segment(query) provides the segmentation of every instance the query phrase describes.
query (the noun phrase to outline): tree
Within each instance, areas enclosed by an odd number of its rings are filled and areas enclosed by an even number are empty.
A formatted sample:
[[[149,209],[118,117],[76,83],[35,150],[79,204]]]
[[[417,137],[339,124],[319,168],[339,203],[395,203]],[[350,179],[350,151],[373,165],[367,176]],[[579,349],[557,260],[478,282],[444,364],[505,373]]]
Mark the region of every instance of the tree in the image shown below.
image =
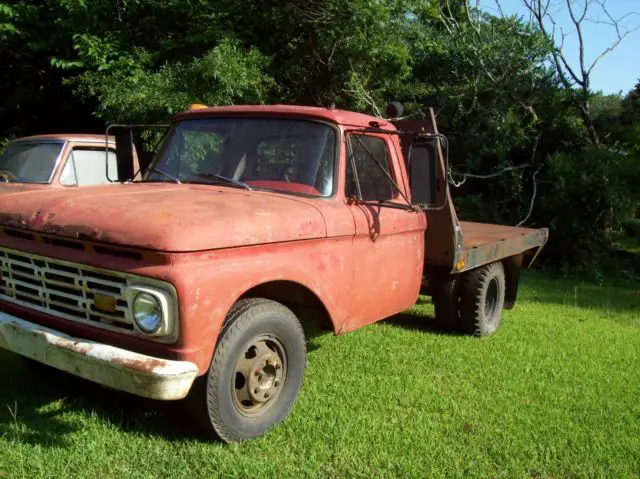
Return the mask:
[[[640,79],[633,90],[631,90],[626,97],[622,100],[622,106],[624,111],[623,116],[627,121],[631,122],[636,121],[640,121]]]
[[[621,122],[624,128],[624,141],[626,146],[631,150],[635,152],[638,157],[638,163],[640,163],[640,80],[622,101],[622,105]]]
[[[574,26],[578,41],[578,55],[579,61],[577,69],[568,60],[564,43],[568,33],[560,29],[559,45],[557,42],[557,23],[552,10],[551,0],[523,0],[524,4],[531,14],[541,32],[554,47],[552,51],[552,60],[560,80],[567,90],[572,92],[572,98],[579,111],[592,143],[598,147],[601,141],[595,127],[590,105],[591,85],[591,75],[598,62],[606,55],[612,51],[629,35],[640,28],[640,24],[629,27],[624,26],[624,21],[637,13],[631,12],[618,18],[612,16],[606,6],[606,0],[566,0],[566,7],[570,18]],[[615,32],[616,36],[614,42],[599,53],[590,64],[585,58],[585,48],[587,40],[584,34],[584,26],[586,22],[602,23],[610,26]],[[605,21],[593,18],[593,10],[598,8],[605,17]]]
[[[95,130],[100,124],[92,120],[91,113],[96,105],[95,100],[83,101],[72,94],[71,89],[64,86],[62,81],[70,72],[62,71],[51,65],[50,58],[54,56],[73,56],[72,37],[75,27],[57,1],[14,0],[6,3],[0,3],[0,70],[0,122],[3,126],[0,136],[20,136],[26,134],[53,132],[54,129],[79,132]]]
[[[371,111],[371,102],[362,102],[364,97],[357,92],[366,92],[374,103],[382,102],[384,97],[411,78],[410,46],[407,41],[407,24],[416,3],[432,3],[416,0],[315,0],[304,2],[297,0],[247,0],[242,2],[223,0],[217,3],[224,12],[225,22],[240,41],[254,46],[272,59],[268,72],[277,80],[279,87],[274,96],[276,100],[329,107],[333,102],[338,106]]]
[[[225,39],[201,56],[183,61],[168,62],[155,69],[149,54],[144,50],[120,56],[114,64],[100,65],[100,54],[83,59],[87,62],[96,61],[96,67],[67,82],[75,87],[77,93],[88,99],[100,98],[100,105],[94,114],[111,122],[123,121],[136,123],[165,122],[170,115],[185,110],[191,103],[202,103],[212,106],[239,103],[263,103],[267,101],[269,91],[274,85],[274,80],[264,72],[269,60],[255,49],[245,49],[232,39]]]

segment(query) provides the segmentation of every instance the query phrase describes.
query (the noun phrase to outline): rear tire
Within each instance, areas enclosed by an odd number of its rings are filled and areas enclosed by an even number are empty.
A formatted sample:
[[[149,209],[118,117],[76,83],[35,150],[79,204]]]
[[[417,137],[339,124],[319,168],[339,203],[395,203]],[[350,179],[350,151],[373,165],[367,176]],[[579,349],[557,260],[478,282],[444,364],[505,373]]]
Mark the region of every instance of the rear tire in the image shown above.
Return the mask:
[[[306,363],[306,343],[302,328],[297,318],[288,308],[271,300],[252,298],[239,301],[233,306],[223,326],[208,373],[194,385],[188,399],[188,406],[191,414],[208,435],[213,435],[225,442],[236,442],[254,438],[263,434],[285,418],[291,410],[301,387]]]
[[[461,326],[464,332],[478,336],[488,336],[496,332],[501,323],[505,297],[505,275],[502,263],[496,262],[469,272],[461,278],[460,292],[461,298]]]

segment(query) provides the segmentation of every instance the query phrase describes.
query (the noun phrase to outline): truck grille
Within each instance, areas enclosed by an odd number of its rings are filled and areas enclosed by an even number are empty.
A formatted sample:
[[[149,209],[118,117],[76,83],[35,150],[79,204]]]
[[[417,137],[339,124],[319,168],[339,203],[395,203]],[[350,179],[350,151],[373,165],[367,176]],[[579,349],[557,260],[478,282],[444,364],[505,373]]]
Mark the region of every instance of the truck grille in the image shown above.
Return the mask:
[[[88,267],[8,249],[0,248],[0,299],[58,317],[118,330],[133,332],[133,323],[124,294],[128,283],[127,278],[107,271],[96,270]],[[96,308],[96,304],[101,305],[100,309]]]

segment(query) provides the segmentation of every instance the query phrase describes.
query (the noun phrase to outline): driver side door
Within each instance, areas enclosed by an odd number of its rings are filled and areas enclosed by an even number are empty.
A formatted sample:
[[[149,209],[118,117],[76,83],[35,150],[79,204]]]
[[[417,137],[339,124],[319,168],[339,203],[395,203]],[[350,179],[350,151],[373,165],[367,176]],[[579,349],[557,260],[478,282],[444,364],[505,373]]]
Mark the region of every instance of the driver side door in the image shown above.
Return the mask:
[[[382,166],[402,190],[406,197],[410,198],[405,170],[400,167],[399,146],[387,135],[347,133],[348,156],[346,178],[346,198],[355,222],[355,233],[353,244],[355,272],[350,317],[347,329],[351,330],[402,311],[413,305],[418,295],[422,275],[424,244],[425,216],[422,212],[409,209],[405,200],[379,166]]]

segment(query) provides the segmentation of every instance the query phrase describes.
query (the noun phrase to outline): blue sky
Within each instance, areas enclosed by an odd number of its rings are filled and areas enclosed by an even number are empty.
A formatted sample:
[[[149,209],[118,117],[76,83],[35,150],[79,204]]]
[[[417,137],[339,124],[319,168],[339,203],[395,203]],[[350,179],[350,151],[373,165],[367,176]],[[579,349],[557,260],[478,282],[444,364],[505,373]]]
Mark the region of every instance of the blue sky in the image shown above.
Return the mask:
[[[600,60],[594,69],[591,78],[593,90],[600,90],[606,93],[626,93],[640,81],[640,29],[626,37],[616,49]],[[588,66],[605,49],[615,41],[616,36],[614,28],[607,25],[591,23],[586,23],[583,33],[585,40],[585,59]],[[575,29],[567,12],[565,0],[552,0],[553,9],[557,12],[557,31],[561,26],[566,33],[572,32],[565,40],[565,50],[568,60],[572,66],[578,66],[578,43]],[[609,12],[614,18],[619,18],[630,12],[638,13],[627,18],[623,25],[628,28],[640,24],[640,0],[609,0],[605,3]],[[522,15],[528,20],[529,15],[521,0],[499,0],[505,13]],[[606,20],[605,16],[597,3],[593,3],[590,12],[589,16],[599,20]],[[496,13],[495,0],[481,0],[480,6],[491,13]],[[571,0],[576,4],[583,5],[583,0]]]

